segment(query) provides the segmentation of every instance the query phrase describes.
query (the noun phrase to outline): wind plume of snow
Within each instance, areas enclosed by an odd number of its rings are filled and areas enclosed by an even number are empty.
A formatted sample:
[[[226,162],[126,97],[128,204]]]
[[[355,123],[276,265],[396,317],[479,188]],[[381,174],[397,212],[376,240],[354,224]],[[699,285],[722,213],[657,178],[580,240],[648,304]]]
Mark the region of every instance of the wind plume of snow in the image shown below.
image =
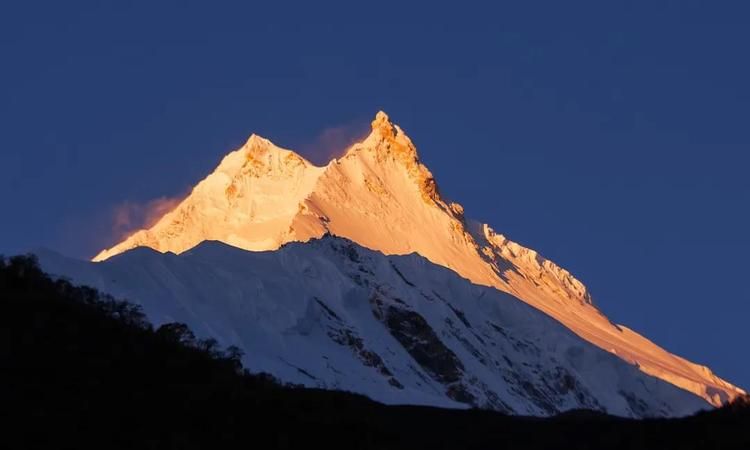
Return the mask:
[[[309,143],[300,145],[300,153],[316,165],[326,165],[330,160],[343,156],[348,148],[354,144],[365,139],[370,131],[369,126],[369,120],[364,119],[328,127],[323,130]]]
[[[156,224],[160,218],[172,210],[183,200],[185,196],[170,197],[162,196],[145,202],[139,202],[128,200],[121,202],[114,207],[112,213],[112,235],[118,239],[126,239],[139,230],[149,228]]]

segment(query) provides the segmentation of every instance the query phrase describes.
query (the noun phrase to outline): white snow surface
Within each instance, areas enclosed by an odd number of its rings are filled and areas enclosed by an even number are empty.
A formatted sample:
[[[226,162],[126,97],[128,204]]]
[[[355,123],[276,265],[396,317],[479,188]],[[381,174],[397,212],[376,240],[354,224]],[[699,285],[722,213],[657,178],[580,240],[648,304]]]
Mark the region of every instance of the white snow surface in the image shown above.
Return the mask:
[[[188,324],[200,337],[214,337],[223,345],[237,345],[246,351],[244,362],[251,371],[270,373],[285,382],[360,393],[388,404],[418,404],[448,407],[487,407],[510,413],[544,416],[575,408],[590,408],[630,417],[686,415],[711,406],[701,398],[641,371],[635,366],[587,342],[544,313],[495,288],[477,285],[418,255],[390,256],[362,247],[346,239],[328,235],[305,243],[289,243],[275,251],[251,252],[210,240],[178,255],[140,247],[99,263],[71,259],[51,252],[39,252],[40,263],[46,271],[139,303],[155,325],[176,321]]]
[[[347,238],[365,247],[391,255],[403,255],[415,252],[436,264],[448,268],[474,283],[507,292],[554,318],[582,338],[638,367],[642,371],[694,393],[717,406],[745,392],[717,376],[708,368],[670,353],[627,327],[613,323],[596,308],[586,287],[569,272],[535,252],[507,239],[487,225],[465,219],[462,206],[442,198],[431,173],[420,161],[412,140],[381,111],[373,121],[370,136],[346,150],[344,156],[318,168],[292,151],[283,149],[254,134],[243,147],[225,157],[215,171],[197,185],[189,196],[148,230],[142,230],[96,256],[93,261],[101,261],[136,247],[145,246],[161,252],[184,252],[207,240],[216,240],[251,251],[274,250],[289,242],[305,242],[328,233]]]

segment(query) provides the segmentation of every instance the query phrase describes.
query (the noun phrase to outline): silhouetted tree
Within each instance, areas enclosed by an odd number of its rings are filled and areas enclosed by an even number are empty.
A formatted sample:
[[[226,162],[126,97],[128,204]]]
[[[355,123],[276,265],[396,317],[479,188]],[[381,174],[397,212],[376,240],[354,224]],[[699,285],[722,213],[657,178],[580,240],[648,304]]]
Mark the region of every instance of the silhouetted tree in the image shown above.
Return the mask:
[[[238,347],[234,345],[230,345],[225,351],[224,356],[233,366],[237,372],[242,371],[242,357],[244,356],[244,352]]]
[[[157,329],[156,334],[160,337],[172,342],[188,346],[194,346],[196,340],[193,333],[185,323],[167,323],[162,325]]]

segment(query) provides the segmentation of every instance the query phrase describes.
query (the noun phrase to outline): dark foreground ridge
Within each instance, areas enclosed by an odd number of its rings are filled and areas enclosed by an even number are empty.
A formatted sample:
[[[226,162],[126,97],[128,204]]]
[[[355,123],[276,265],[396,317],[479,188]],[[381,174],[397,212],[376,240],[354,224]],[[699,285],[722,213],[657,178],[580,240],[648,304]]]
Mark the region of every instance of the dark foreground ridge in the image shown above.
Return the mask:
[[[241,352],[235,348],[219,350],[214,340],[197,340],[183,324],[168,324],[155,329],[146,321],[138,306],[117,300],[87,287],[76,287],[63,280],[53,280],[39,269],[33,257],[0,258],[0,421],[0,448],[108,449],[123,448],[155,449],[286,448],[407,449],[536,448],[677,449],[716,448],[750,448],[750,403],[745,399],[723,408],[682,419],[628,420],[585,411],[570,412],[550,419],[526,418],[479,410],[462,411],[410,406],[385,406],[356,394],[283,386],[269,376],[248,373],[240,365]]]

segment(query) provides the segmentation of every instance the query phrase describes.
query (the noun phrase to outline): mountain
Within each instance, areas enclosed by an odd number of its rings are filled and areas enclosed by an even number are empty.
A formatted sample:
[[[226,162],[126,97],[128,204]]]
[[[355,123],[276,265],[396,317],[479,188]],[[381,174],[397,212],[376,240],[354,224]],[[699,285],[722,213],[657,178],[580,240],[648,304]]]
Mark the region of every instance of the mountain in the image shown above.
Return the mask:
[[[276,251],[250,252],[214,241],[204,242],[178,256],[141,247],[98,263],[71,260],[52,253],[40,253],[40,263],[50,274],[63,275],[121,298],[136,299],[156,325],[175,321],[185,323],[200,336],[214,336],[222,346],[235,345],[246,351],[245,365],[253,372],[269,372],[284,382],[360,393],[387,404],[415,404],[461,408],[469,406],[487,408],[513,414],[547,416],[573,409],[591,409],[627,417],[682,416],[710,407],[703,399],[642,372],[625,361],[585,341],[547,315],[494,288],[476,285],[416,254],[392,256],[364,248],[344,238],[327,235],[305,243],[288,243]]]
[[[466,219],[462,206],[442,198],[431,172],[420,162],[415,146],[406,134],[383,113],[378,112],[367,139],[350,147],[341,158],[333,160],[323,167],[317,167],[292,151],[280,148],[254,134],[242,148],[227,155],[213,172],[196,186],[189,196],[148,230],[139,231],[115,246],[98,254],[93,261],[102,261],[133,248],[144,246],[163,252],[182,253],[207,240],[216,240],[246,250],[275,250],[285,243],[304,242],[330,234],[350,239],[360,245],[390,255],[417,253],[433,263],[450,269],[473,283],[506,292],[554,318],[581,338],[615,355],[644,372],[698,395],[713,405],[718,406],[744,392],[712,373],[710,369],[673,355],[627,327],[613,323],[597,309],[586,287],[571,274],[551,261],[495,232],[490,226]]]
[[[42,273],[33,257],[0,258],[0,328],[3,338],[0,352],[4,372],[0,392],[5,412],[0,449],[114,449],[153,448],[208,449],[241,448],[286,449],[292,448],[397,449],[454,449],[521,448],[525,450],[557,448],[656,449],[750,449],[749,399],[739,399],[724,407],[681,418],[632,420],[579,409],[548,418],[511,415],[489,410],[441,408],[407,405],[383,405],[355,393],[285,386],[262,374],[252,374],[241,368],[236,349],[221,350],[213,341],[196,339],[187,327],[172,323],[156,327],[149,323],[138,306],[114,299],[87,286],[75,286]],[[603,357],[624,364],[610,354]]]

